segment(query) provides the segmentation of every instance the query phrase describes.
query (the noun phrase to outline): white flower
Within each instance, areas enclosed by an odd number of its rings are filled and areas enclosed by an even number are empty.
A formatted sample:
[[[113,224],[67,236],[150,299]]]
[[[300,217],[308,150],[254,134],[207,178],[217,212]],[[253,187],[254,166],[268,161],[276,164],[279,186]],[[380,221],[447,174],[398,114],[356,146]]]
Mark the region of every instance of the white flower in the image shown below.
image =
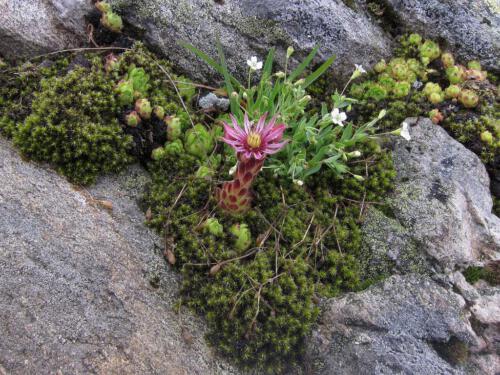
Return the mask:
[[[299,186],[303,186],[304,182],[301,180],[294,179],[293,182],[294,183]]]
[[[332,121],[333,123],[343,127],[344,126],[343,123],[347,118],[347,116],[345,112],[340,112],[338,108],[334,108],[331,114]]]
[[[247,64],[250,68],[252,71],[256,71],[262,69],[263,64],[262,61],[258,61],[257,57],[256,56],[252,56],[251,58],[247,60]]]
[[[412,139],[411,138],[409,131],[409,124],[405,122],[403,122],[400,135],[405,139],[408,141]]]
[[[362,65],[355,64],[355,66],[356,70],[360,72],[361,74],[365,74],[366,72],[366,71],[363,67]]]

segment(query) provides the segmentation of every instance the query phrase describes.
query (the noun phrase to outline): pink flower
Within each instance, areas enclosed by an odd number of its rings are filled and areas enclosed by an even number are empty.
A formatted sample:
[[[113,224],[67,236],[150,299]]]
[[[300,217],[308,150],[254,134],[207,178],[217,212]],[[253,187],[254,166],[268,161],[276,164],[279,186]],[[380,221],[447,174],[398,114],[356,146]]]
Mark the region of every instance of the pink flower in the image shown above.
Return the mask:
[[[246,113],[244,116],[244,128],[240,127],[235,117],[230,115],[232,121],[231,125],[224,123],[224,129],[225,133],[222,140],[229,145],[234,148],[237,153],[246,159],[251,159],[262,160],[268,155],[278,152],[286,143],[286,141],[282,141],[283,133],[285,129],[285,124],[281,124],[275,125],[276,117],[273,117],[266,125],[266,120],[267,114],[265,114],[258,120],[257,125],[250,121]]]

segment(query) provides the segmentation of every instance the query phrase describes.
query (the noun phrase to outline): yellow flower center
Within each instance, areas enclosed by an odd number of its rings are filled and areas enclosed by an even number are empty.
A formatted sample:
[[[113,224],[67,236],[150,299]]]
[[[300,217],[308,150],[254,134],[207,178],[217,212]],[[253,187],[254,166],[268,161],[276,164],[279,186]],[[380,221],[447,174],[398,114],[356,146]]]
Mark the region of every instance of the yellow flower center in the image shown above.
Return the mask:
[[[261,144],[261,138],[260,134],[253,132],[252,132],[248,135],[247,140],[247,144],[252,148],[258,148]]]

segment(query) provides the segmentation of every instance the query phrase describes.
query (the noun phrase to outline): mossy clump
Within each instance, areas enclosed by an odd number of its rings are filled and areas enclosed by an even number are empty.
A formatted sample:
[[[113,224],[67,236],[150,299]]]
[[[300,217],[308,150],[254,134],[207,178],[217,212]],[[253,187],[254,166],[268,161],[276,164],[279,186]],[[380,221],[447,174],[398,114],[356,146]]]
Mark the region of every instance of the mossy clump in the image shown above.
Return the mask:
[[[36,63],[26,62],[17,66],[9,66],[5,64],[0,71],[0,133],[6,137],[11,138],[16,130],[18,124],[24,121],[31,111],[31,103],[34,97],[34,93],[38,92],[40,88],[40,81],[44,78],[49,78],[57,75],[66,69],[70,62],[68,58],[61,58],[56,61],[46,60]]]
[[[478,280],[484,280],[492,285],[500,285],[500,266],[499,262],[490,264],[484,267],[473,266],[469,267],[463,271],[464,276],[467,281],[471,284],[475,284]]]
[[[93,183],[99,174],[118,170],[130,160],[127,150],[131,147],[131,138],[124,135],[116,117],[118,108],[113,88],[113,82],[108,79],[102,70],[95,68],[88,70],[80,66],[65,75],[41,80],[40,91],[35,93],[31,108],[31,113],[14,133],[14,143],[25,154],[37,161],[49,162],[72,181],[83,184]]]
[[[98,53],[53,55],[53,59],[38,60],[11,67],[3,67],[0,73],[0,133],[14,139],[15,143],[25,155],[36,160],[50,163],[73,182],[86,185],[94,182],[99,174],[118,171],[135,157],[144,162],[149,161],[153,150],[165,143],[170,122],[175,119],[175,131],[179,132],[186,128],[190,120],[169,80],[168,75],[174,80],[182,80],[186,89],[181,92],[188,108],[193,89],[188,80],[173,74],[167,61],[157,59],[138,42],[132,48],[118,55],[110,54],[105,57]]]
[[[361,224],[363,218],[362,211],[368,202],[380,202],[390,189],[395,175],[390,154],[382,151],[376,143],[367,144],[361,152],[372,157],[352,163],[352,172],[364,176],[364,182],[351,178],[340,179],[329,170],[316,175],[300,187],[287,179],[274,176],[266,169],[257,177],[254,186],[254,209],[238,216],[228,216],[217,209],[214,192],[220,181],[229,178],[228,172],[234,163],[232,152],[218,144],[214,150],[223,157],[218,160],[204,154],[184,152],[184,145],[190,136],[186,133],[155,151],[155,160],[150,167],[153,180],[144,199],[145,206],[151,209],[148,223],[166,236],[167,250],[174,253],[176,266],[183,274],[182,298],[185,304],[206,317],[209,328],[208,338],[220,352],[232,358],[245,367],[254,367],[270,373],[279,373],[298,361],[302,353],[304,340],[318,316],[317,298],[332,297],[344,292],[360,290],[362,286],[369,284],[360,270]],[[203,166],[212,172],[200,177],[199,171]],[[208,133],[215,131],[205,128]]]

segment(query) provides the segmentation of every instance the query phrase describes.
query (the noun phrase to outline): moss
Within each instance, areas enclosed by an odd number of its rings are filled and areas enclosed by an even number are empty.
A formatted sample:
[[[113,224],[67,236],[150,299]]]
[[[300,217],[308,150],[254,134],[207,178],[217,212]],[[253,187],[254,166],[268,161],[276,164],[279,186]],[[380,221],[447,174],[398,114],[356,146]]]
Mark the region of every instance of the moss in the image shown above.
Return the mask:
[[[12,138],[18,124],[24,121],[31,111],[31,104],[35,92],[39,91],[40,87],[40,82],[43,78],[47,78],[55,76],[61,71],[67,68],[70,59],[64,58],[54,62],[47,60],[40,63],[35,63],[27,62],[18,66],[8,67],[0,72],[0,134]]]
[[[35,93],[30,114],[14,133],[14,141],[21,151],[35,160],[48,162],[56,166],[59,171],[74,182],[85,184],[92,183],[99,174],[118,170],[130,160],[126,150],[130,147],[131,140],[123,134],[116,118],[117,108],[112,82],[107,79],[102,71],[95,69],[88,70],[80,66],[62,77],[54,77],[41,80],[40,92]]]
[[[331,297],[347,291],[356,291],[369,284],[370,280],[361,281],[361,225],[363,217],[359,211],[363,201],[379,202],[391,187],[395,175],[390,155],[380,151],[376,144],[367,144],[364,153],[374,154],[374,158],[351,165],[353,172],[367,177],[363,183],[352,178],[338,179],[330,170],[316,176],[301,188],[288,180],[275,177],[265,170],[257,177],[254,186],[255,209],[236,217],[226,216],[215,208],[214,190],[220,180],[228,179],[227,172],[234,162],[230,154],[225,154],[223,149],[217,148],[223,155],[222,163],[213,177],[196,178],[196,172],[207,160],[184,153],[157,152],[157,157],[150,167],[153,179],[144,202],[153,214],[149,223],[166,236],[169,249],[175,252],[176,266],[184,275],[182,291],[184,303],[206,317],[209,328],[208,338],[220,352],[232,358],[245,367],[255,367],[273,373],[282,372],[290,365],[299,361],[303,348],[303,341],[317,318],[318,310],[314,302],[317,296]],[[251,246],[239,246],[230,228],[243,223],[250,229]],[[225,229],[214,234],[204,229],[207,219],[215,219]],[[185,133],[178,141],[185,141]]]
[[[493,264],[482,267],[472,266],[463,271],[464,276],[469,283],[473,284],[480,280],[484,280],[493,285],[500,285],[499,267],[498,264]]]
[[[170,71],[169,63],[164,60],[158,60],[138,42],[132,49],[118,56],[110,55],[103,59],[99,53],[82,55],[62,54],[54,59],[27,63],[0,71],[0,133],[12,138],[22,152],[32,159],[50,163],[73,182],[83,184],[93,183],[99,174],[118,171],[136,156],[141,160],[149,160],[152,150],[164,144],[167,136],[167,122],[157,116],[147,116],[143,112],[143,119],[136,117],[136,121],[128,121],[133,114],[135,99],[140,99],[156,108],[161,107],[163,114],[171,118],[175,116],[180,129],[188,126],[189,117],[180,104],[170,82],[166,79],[165,70]],[[129,100],[123,100],[123,90],[119,90],[118,82],[130,82]],[[184,79],[171,73],[173,79]],[[193,89],[186,87],[186,93]],[[114,64],[109,68],[110,60]]]

